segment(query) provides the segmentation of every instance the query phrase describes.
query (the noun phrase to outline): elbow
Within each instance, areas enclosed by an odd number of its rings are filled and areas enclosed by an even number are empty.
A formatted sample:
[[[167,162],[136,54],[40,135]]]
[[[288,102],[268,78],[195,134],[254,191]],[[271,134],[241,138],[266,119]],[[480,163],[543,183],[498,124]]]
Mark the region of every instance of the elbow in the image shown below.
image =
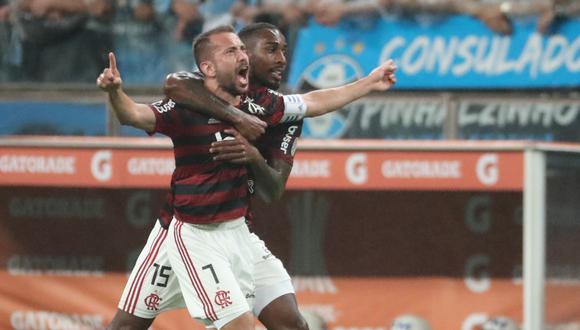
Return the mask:
[[[135,110],[126,113],[122,113],[117,116],[118,119],[121,125],[128,126],[138,127],[139,123],[139,117]]]
[[[192,73],[185,71],[178,72],[172,73],[166,76],[163,87],[163,91],[166,96],[173,99],[178,98],[180,94],[178,93],[182,90],[187,88],[183,85],[188,81],[195,79]]]
[[[283,195],[284,191],[284,187],[282,186],[278,186],[273,189],[270,190],[270,191],[259,194],[262,201],[267,204],[271,204],[275,202],[280,200]]]

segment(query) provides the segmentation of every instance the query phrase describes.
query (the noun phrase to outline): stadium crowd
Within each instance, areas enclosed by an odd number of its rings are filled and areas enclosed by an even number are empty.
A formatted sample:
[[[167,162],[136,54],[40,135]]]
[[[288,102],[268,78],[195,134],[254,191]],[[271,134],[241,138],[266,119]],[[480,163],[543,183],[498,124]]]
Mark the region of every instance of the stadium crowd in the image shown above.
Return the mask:
[[[488,28],[497,33],[511,34],[511,17],[523,15],[538,15],[538,32],[547,34],[560,19],[580,14],[580,2],[572,0],[342,0],[245,0],[17,0],[0,0],[0,82],[91,82],[107,62],[107,51],[113,49],[118,56],[121,70],[126,73],[127,84],[158,84],[168,72],[191,69],[193,65],[191,53],[191,40],[200,32],[225,23],[239,28],[251,22],[264,21],[281,26],[291,45],[298,28],[312,18],[320,24],[333,25],[345,18],[364,23],[371,18],[406,16],[422,20],[449,14],[466,14],[481,20]]]

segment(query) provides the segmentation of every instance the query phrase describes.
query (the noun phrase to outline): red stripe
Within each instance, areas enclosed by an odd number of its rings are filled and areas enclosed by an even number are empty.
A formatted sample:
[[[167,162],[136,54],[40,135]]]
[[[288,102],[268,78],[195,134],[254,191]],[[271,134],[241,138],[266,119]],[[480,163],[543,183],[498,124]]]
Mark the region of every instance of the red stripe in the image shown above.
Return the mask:
[[[174,154],[176,158],[181,157],[188,156],[194,154],[208,154],[209,152],[210,144],[206,144],[208,145],[193,145],[175,146],[174,149]]]
[[[222,163],[218,162],[211,162],[213,163],[205,164],[180,166],[175,169],[174,179],[180,181],[179,184],[212,184],[236,179],[247,175],[247,167],[220,167]],[[218,173],[209,171],[215,167],[219,167],[219,172]]]
[[[248,209],[247,204],[246,206],[234,209],[233,210],[220,213],[203,216],[191,216],[180,212],[176,210],[174,211],[177,218],[184,222],[196,224],[200,224],[217,223],[231,220],[239,218],[246,215]]]
[[[149,253],[144,263],[141,265],[137,275],[130,289],[129,298],[125,303],[123,310],[130,314],[134,313],[142,286],[148,269],[149,269],[156,258],[158,254],[160,248],[167,235],[167,231],[161,228]]]
[[[181,235],[181,229],[183,225],[183,221],[178,223],[179,226],[176,230],[176,241],[180,250],[181,255],[189,275],[191,281],[204,307],[204,311],[207,317],[211,320],[217,320],[217,316],[213,308],[211,301],[208,296],[198,276],[192,261],[188,253],[182,238]]]
[[[209,320],[214,321],[218,319],[210,300],[201,282],[186,248],[181,235],[181,229],[184,222],[178,221],[175,227],[175,231],[174,233],[179,252],[186,268],[188,275],[197,294],[204,308],[204,312]]]
[[[158,242],[156,242],[157,246],[154,249],[154,253],[155,253],[148,264],[146,269],[149,269],[151,267],[157,256],[160,248],[164,241],[167,236],[168,232],[167,230],[162,230],[162,232],[163,236],[160,238]],[[145,278],[147,272],[143,272],[141,280],[139,280],[139,284],[138,288],[132,308],[130,314],[133,314],[135,310],[141,290],[144,282]]]
[[[130,305],[129,302],[134,299],[133,298],[135,288],[138,284],[137,278],[138,279],[139,278],[141,273],[146,269],[146,264],[148,263],[155,245],[155,242],[151,247],[148,253],[147,257],[144,261],[139,267],[139,269],[136,276],[135,276],[131,285],[131,287],[127,296],[128,297],[123,307],[123,311],[129,312],[128,309]],[[161,232],[158,232],[157,236],[154,241],[157,241]]]

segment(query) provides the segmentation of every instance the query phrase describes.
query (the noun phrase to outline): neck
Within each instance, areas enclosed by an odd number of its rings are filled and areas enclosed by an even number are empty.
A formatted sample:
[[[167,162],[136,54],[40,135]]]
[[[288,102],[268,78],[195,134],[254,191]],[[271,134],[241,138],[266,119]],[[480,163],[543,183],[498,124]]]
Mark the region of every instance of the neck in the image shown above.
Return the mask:
[[[239,104],[241,97],[240,95],[234,95],[227,91],[222,88],[217,82],[218,81],[206,79],[205,81],[205,85],[208,90],[215,95],[230,104],[235,106]]]

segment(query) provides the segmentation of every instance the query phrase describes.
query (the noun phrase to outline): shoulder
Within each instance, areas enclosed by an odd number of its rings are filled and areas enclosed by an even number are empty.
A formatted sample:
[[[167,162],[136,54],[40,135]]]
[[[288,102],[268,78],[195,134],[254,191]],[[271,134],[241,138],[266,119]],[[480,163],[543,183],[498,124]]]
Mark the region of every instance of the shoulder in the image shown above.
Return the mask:
[[[254,98],[266,96],[268,96],[283,97],[284,95],[280,93],[279,92],[266,87],[254,87],[256,88],[251,88],[248,92],[247,96]]]
[[[201,80],[205,78],[204,77],[202,73],[198,71],[177,71],[179,72],[174,72],[167,75],[165,79],[166,82],[177,81]]]

